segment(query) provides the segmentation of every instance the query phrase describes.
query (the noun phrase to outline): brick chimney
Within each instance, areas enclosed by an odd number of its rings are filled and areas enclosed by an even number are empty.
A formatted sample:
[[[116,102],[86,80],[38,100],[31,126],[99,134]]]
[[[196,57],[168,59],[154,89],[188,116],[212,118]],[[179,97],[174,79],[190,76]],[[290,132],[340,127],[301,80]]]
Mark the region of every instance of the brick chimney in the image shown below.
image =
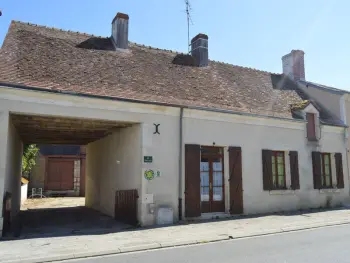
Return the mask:
[[[194,57],[196,62],[196,66],[201,67],[209,66],[208,65],[208,36],[204,34],[198,34],[198,35],[194,37],[191,41],[191,53],[193,57]]]
[[[116,48],[124,49],[128,49],[128,32],[129,16],[126,14],[121,13],[117,13],[115,17],[112,22],[112,38]]]
[[[304,52],[301,50],[292,50],[290,53],[282,57],[283,73],[288,76],[292,79],[296,81],[301,80],[305,80],[305,75],[304,56]]]

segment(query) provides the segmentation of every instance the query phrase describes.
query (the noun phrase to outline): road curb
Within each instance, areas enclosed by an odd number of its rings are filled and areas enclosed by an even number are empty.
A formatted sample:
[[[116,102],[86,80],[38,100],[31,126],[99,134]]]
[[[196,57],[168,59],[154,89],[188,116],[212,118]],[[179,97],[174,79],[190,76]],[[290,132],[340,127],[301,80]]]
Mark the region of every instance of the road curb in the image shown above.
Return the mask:
[[[294,232],[311,229],[315,229],[325,227],[350,224],[350,220],[346,221],[335,221],[331,223],[318,224],[311,226],[290,228],[292,229],[283,228],[276,230],[269,231],[252,234],[236,236],[232,235],[219,236],[211,237],[204,237],[199,239],[193,240],[176,240],[167,242],[143,244],[138,246],[126,246],[111,250],[91,252],[73,253],[75,254],[53,256],[37,258],[5,261],[2,261],[2,263],[39,263],[60,261],[65,260],[78,259],[98,257],[112,255],[152,250],[156,250],[164,248],[177,247],[181,247],[190,245],[194,245],[218,242],[222,241],[235,240],[254,237],[265,236],[273,234],[278,234],[283,233]]]

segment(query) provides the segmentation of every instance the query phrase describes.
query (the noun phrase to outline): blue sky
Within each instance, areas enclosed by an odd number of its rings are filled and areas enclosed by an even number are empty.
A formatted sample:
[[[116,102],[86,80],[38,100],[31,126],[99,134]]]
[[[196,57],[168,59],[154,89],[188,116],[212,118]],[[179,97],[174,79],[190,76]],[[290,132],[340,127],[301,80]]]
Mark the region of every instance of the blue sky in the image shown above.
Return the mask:
[[[350,83],[348,79],[350,71],[350,36],[349,32],[350,18],[348,14],[350,7],[350,1],[344,0],[296,0],[292,1],[282,0],[191,0],[193,10],[192,14],[191,37],[200,32],[209,34],[209,59],[227,62],[232,64],[250,67],[277,73],[281,72],[281,57],[294,49],[301,49],[305,51],[306,79],[339,88],[350,90]],[[11,20],[17,20],[104,36],[110,36],[112,19],[118,11],[128,13],[130,17],[130,33],[129,37],[131,41],[156,47],[187,52],[187,30],[184,0],[103,0],[97,1],[85,0],[0,0],[0,8],[4,14],[0,17],[0,44],[1,46]]]

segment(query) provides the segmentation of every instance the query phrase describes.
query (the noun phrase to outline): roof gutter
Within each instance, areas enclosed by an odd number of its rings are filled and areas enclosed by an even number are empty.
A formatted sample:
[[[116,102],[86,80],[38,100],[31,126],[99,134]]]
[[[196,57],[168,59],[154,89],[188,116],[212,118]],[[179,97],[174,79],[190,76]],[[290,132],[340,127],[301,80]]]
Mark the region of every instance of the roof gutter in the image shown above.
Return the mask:
[[[18,84],[7,83],[5,82],[0,82],[0,86],[17,89],[24,90],[43,92],[50,93],[67,95],[83,97],[88,98],[94,98],[108,100],[124,102],[136,103],[149,105],[166,106],[168,107],[183,108],[221,113],[224,113],[237,115],[255,117],[272,119],[288,121],[293,122],[305,123],[307,121],[303,120],[293,119],[282,117],[271,116],[259,114],[238,112],[236,111],[221,109],[217,109],[208,107],[190,106],[184,106],[186,105],[167,103],[150,101],[146,101],[134,99],[130,99],[117,97],[96,95],[74,92],[58,90],[51,90],[43,88],[36,87]]]

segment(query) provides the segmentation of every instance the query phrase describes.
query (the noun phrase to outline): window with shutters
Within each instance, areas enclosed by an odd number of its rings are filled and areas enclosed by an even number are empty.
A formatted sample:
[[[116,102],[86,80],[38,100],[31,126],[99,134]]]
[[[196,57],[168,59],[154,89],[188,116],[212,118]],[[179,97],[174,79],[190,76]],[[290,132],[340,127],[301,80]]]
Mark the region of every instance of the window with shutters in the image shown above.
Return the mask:
[[[272,185],[273,189],[286,189],[286,181],[285,162],[285,153],[282,151],[272,151],[272,161],[271,159],[272,165]]]
[[[324,188],[332,188],[332,182],[331,163],[331,154],[329,153],[321,153],[321,176],[321,187]]]
[[[315,141],[317,140],[316,135],[316,114],[312,113],[306,113],[307,127],[307,137],[309,141]]]

